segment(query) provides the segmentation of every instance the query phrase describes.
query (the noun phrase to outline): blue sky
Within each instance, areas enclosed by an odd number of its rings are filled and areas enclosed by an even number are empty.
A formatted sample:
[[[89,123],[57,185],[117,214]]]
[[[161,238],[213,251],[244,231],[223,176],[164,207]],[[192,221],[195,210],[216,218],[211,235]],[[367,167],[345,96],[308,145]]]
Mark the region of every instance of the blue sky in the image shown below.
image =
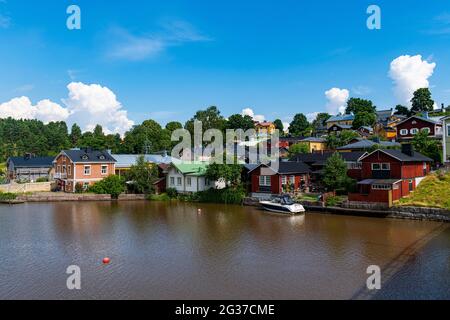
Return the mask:
[[[287,121],[296,113],[310,113],[327,110],[326,91],[332,88],[347,89],[350,96],[369,98],[380,108],[392,107],[401,102],[389,73],[391,61],[403,55],[422,55],[426,75],[421,75],[429,84],[437,103],[450,104],[450,3],[441,0],[419,1],[366,1],[362,0],[330,1],[164,1],[42,0],[35,2],[20,0],[2,0],[0,4],[1,69],[0,86],[0,104],[22,96],[28,97],[33,105],[46,98],[64,108],[80,102],[69,102],[68,83],[80,82],[86,85],[97,84],[112,91],[122,105],[115,110],[127,111],[126,118],[138,123],[149,117],[163,123],[174,120],[185,121],[197,110],[216,104],[226,117],[247,107],[270,120],[277,118]],[[82,13],[82,29],[69,31],[66,27],[66,8],[71,4],[79,5]],[[371,3],[381,7],[382,30],[369,30],[366,26],[366,9]],[[400,85],[424,81],[411,76]]]

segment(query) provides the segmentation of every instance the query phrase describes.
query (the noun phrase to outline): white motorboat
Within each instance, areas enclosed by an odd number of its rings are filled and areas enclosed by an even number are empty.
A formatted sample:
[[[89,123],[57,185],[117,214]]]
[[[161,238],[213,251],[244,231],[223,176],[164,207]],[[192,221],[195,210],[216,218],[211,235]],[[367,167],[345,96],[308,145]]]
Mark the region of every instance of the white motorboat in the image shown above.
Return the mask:
[[[267,211],[283,213],[290,214],[300,214],[306,212],[303,206],[294,202],[289,195],[284,195],[280,196],[273,197],[271,201],[260,201],[260,203],[263,207]]]

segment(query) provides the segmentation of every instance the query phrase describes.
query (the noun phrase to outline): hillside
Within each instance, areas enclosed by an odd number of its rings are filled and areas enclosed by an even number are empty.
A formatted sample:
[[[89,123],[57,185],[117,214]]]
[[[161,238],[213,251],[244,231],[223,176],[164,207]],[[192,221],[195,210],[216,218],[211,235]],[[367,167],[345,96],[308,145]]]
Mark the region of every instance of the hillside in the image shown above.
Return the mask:
[[[423,180],[416,190],[409,196],[399,200],[399,205],[404,206],[414,206],[442,208],[450,210],[450,173],[439,172],[432,174]]]

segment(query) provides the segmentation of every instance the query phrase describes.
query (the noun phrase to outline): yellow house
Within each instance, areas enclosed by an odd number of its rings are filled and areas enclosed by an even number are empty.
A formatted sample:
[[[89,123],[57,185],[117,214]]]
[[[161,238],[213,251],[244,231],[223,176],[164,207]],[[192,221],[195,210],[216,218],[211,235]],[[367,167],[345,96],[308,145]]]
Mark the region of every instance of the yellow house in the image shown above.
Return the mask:
[[[275,123],[263,121],[265,122],[259,122],[255,124],[255,129],[258,136],[263,135],[269,135],[273,133],[274,132],[276,128],[274,124]]]
[[[326,150],[326,140],[321,138],[309,137],[300,141],[299,143],[303,144],[307,144],[308,146],[309,153],[313,153],[318,151],[322,151]]]
[[[343,114],[345,115],[340,115],[334,116],[329,119],[326,121],[327,129],[327,130],[331,128],[333,125],[337,125],[352,126],[353,124],[354,119],[354,115],[352,114]]]

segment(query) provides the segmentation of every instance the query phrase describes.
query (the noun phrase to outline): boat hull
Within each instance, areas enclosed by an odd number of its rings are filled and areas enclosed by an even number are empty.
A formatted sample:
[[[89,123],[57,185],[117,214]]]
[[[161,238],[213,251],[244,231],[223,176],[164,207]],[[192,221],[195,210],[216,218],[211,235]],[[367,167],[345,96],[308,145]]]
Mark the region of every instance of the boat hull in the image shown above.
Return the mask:
[[[265,210],[273,212],[288,214],[301,214],[305,212],[305,210],[302,205],[297,204],[289,205],[290,206],[284,205],[275,204],[268,202],[260,202],[261,205]]]

